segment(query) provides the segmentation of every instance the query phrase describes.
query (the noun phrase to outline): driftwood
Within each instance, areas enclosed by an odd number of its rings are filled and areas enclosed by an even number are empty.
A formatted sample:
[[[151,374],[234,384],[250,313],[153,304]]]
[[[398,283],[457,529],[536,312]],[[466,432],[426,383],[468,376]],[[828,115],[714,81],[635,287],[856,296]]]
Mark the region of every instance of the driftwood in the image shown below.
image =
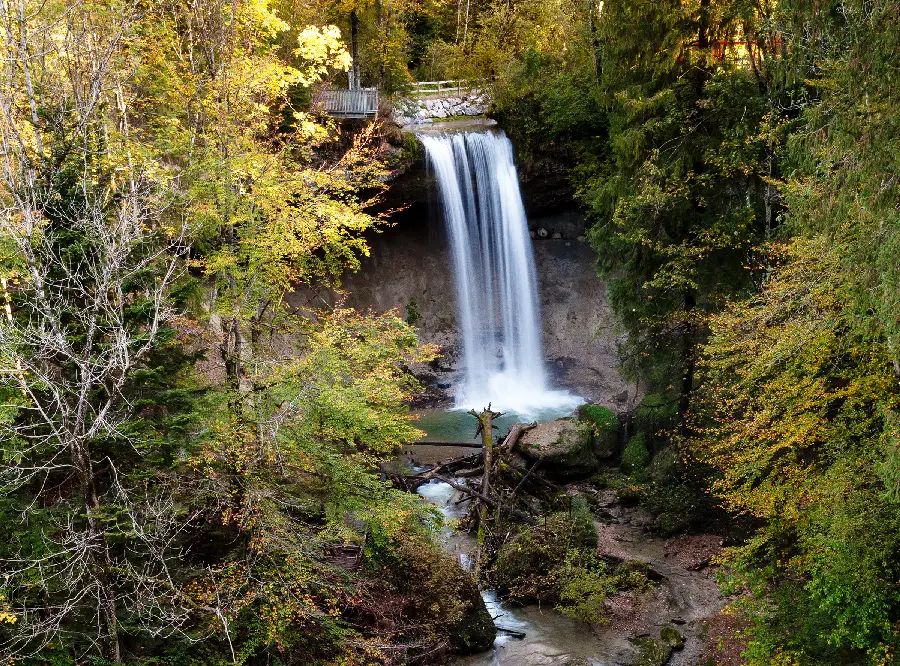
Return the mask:
[[[466,442],[443,442],[421,441],[416,441],[409,445],[412,446],[422,446],[445,447],[472,448],[482,448],[482,444]]]
[[[441,476],[435,476],[435,478],[446,483],[455,489],[481,500],[484,504],[493,509],[498,509],[498,504],[496,501],[480,492],[473,489],[466,485],[457,483],[452,479]],[[532,517],[519,510],[511,507],[505,509],[529,524],[536,524],[536,520]]]
[[[493,430],[497,427],[493,425],[493,419],[500,417],[503,413],[493,412],[489,403],[488,407],[479,413],[473,409],[468,412],[478,420],[478,426],[476,430],[476,436],[481,435],[483,451],[482,453],[484,470],[482,478],[481,493],[486,497],[490,494],[491,477],[490,477],[493,466]],[[486,512],[483,506],[480,513],[480,520],[483,522],[486,518]]]
[[[524,433],[536,427],[538,423],[534,422],[530,424],[521,424],[517,423],[512,426],[502,444],[502,448],[507,451],[512,451],[518,441]]]
[[[522,631],[506,627],[499,625],[495,625],[497,631],[504,633],[518,639],[523,639],[526,637],[526,633]]]
[[[540,458],[533,463],[531,467],[519,482],[509,497],[509,501],[513,500],[520,489],[539,465],[541,461]]]
[[[480,451],[478,454],[456,458],[450,460],[435,466],[429,470],[412,474],[407,474],[402,476],[404,486],[408,489],[415,489],[430,480],[437,478],[437,475],[443,472],[456,472],[479,464],[482,458]],[[477,473],[481,473],[480,466]]]

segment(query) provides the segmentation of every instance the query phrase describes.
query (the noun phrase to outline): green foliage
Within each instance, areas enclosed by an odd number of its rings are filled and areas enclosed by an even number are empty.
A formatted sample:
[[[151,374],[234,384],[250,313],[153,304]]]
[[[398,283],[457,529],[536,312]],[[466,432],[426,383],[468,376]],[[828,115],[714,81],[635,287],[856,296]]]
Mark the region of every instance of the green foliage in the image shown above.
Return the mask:
[[[600,560],[590,559],[586,562],[580,561],[586,558],[575,558],[570,554],[565,561],[559,573],[560,580],[559,603],[555,608],[564,614],[584,622],[595,624],[607,623],[605,604],[606,597],[617,590],[612,579],[607,573],[607,564]]]
[[[612,570],[596,556],[597,534],[589,507],[581,497],[574,497],[571,503],[571,511],[549,514],[542,525],[525,528],[501,547],[488,574],[489,580],[512,599],[524,602],[537,601],[554,602],[562,613],[585,622],[600,624],[606,622],[604,601],[611,594],[625,590],[645,591],[650,585],[643,564],[626,562]]]
[[[578,415],[581,420],[589,422],[598,432],[616,432],[619,427],[619,422],[618,418],[612,410],[604,406],[592,404],[586,404],[578,408]]]
[[[380,478],[378,465],[420,434],[409,422],[407,405],[418,385],[404,368],[432,357],[398,313],[362,314],[340,307],[321,312],[289,308],[285,297],[299,285],[329,289],[368,251],[363,234],[377,225],[359,192],[378,192],[384,172],[371,146],[372,127],[344,140],[336,126],[292,105],[310,97],[308,88],[348,66],[348,53],[333,26],[288,26],[274,9],[302,10],[298,3],[243,0],[231,3],[72,3],[27,1],[0,11],[16,32],[0,39],[12,78],[0,93],[9,112],[1,125],[8,167],[0,178],[0,271],[4,317],[0,328],[0,522],[9,529],[0,543],[0,653],[31,663],[306,664],[367,665],[405,658],[444,642],[455,623],[481,603],[474,585],[432,540],[439,519],[413,495],[395,490]],[[436,606],[423,589],[438,590],[445,602]],[[388,640],[379,625],[395,627]]]
[[[411,326],[415,326],[422,318],[422,316],[415,299],[410,299],[410,300],[405,307],[406,319],[406,323]]]
[[[900,398],[885,339],[855,324],[839,254],[822,239],[795,242],[783,250],[781,267],[774,272],[763,292],[751,302],[739,304],[716,319],[703,370],[708,378],[707,410],[714,420],[706,427],[701,452],[722,474],[716,488],[730,507],[767,521],[753,541],[732,554],[765,608],[788,596],[801,601],[770,615],[761,611],[751,650],[756,664],[776,648],[802,663],[866,663],[861,654],[883,655],[896,648],[893,626],[900,604],[895,582],[900,574],[898,557],[900,511],[895,503],[885,501],[886,490],[878,471],[891,456],[888,432]],[[780,580],[777,588],[764,593],[765,580]],[[795,628],[800,630],[789,642],[786,635]]]
[[[672,394],[648,393],[641,400],[634,410],[634,426],[637,431],[645,435],[651,442],[660,437],[673,428],[677,421],[678,405],[677,396],[673,398]]]
[[[644,468],[650,459],[650,454],[646,446],[643,433],[638,433],[629,440],[622,454],[621,464],[624,471],[635,471]]]

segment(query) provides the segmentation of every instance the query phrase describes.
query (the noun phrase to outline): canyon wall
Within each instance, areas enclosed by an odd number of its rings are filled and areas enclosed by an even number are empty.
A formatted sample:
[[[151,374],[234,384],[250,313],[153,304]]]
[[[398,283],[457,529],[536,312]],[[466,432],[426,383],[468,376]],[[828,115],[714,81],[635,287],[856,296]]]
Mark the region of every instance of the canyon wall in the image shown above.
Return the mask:
[[[593,251],[584,239],[584,218],[578,211],[570,209],[559,213],[538,215],[528,220],[534,236],[539,229],[547,231],[546,238],[536,237],[533,242],[538,279],[544,353],[556,387],[569,389],[588,399],[622,409],[630,406],[635,389],[621,378],[617,368],[615,323],[606,299],[604,283],[596,276]],[[459,354],[459,332],[456,325],[456,302],[448,243],[441,222],[432,218],[436,208],[418,200],[396,217],[397,225],[371,237],[372,254],[364,260],[360,272],[345,277],[344,288],[349,292],[347,304],[360,309],[372,308],[381,311],[396,307],[415,324],[423,341],[440,345],[443,354],[438,362],[418,372],[431,387],[431,394],[439,396],[442,388],[451,390]]]

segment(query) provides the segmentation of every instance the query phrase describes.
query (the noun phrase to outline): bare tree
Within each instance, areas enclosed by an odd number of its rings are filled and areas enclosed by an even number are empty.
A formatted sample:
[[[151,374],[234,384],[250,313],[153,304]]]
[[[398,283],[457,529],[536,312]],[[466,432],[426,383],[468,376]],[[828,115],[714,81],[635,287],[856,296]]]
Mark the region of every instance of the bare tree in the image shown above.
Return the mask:
[[[12,541],[0,563],[0,587],[18,621],[0,635],[0,656],[33,656],[54,639],[82,654],[100,654],[113,662],[122,661],[120,618],[124,614],[153,633],[177,630],[189,619],[168,567],[178,554],[179,537],[189,520],[179,514],[164,483],[134,481],[120,468],[142,458],[141,448],[124,427],[136,414],[126,389],[157,344],[159,334],[175,313],[168,304],[169,291],[180,275],[185,244],[184,226],[167,218],[161,186],[133,156],[121,67],[122,45],[137,19],[133,3],[123,3],[117,13],[103,15],[78,2],[63,6],[14,0],[0,0],[0,38],[5,55],[0,92],[0,269],[3,273],[7,314],[0,326],[0,496],[18,509],[19,524],[6,527],[30,538]]]

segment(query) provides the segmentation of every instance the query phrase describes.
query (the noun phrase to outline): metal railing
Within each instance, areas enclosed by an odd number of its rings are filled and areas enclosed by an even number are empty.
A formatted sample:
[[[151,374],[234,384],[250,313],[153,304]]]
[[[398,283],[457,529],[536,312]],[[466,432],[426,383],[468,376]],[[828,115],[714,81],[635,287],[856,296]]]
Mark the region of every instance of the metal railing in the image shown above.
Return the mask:
[[[377,115],[379,95],[378,90],[374,88],[349,90],[329,89],[321,90],[314,101],[314,106],[321,106],[325,112],[334,117],[353,118],[363,118]]]

